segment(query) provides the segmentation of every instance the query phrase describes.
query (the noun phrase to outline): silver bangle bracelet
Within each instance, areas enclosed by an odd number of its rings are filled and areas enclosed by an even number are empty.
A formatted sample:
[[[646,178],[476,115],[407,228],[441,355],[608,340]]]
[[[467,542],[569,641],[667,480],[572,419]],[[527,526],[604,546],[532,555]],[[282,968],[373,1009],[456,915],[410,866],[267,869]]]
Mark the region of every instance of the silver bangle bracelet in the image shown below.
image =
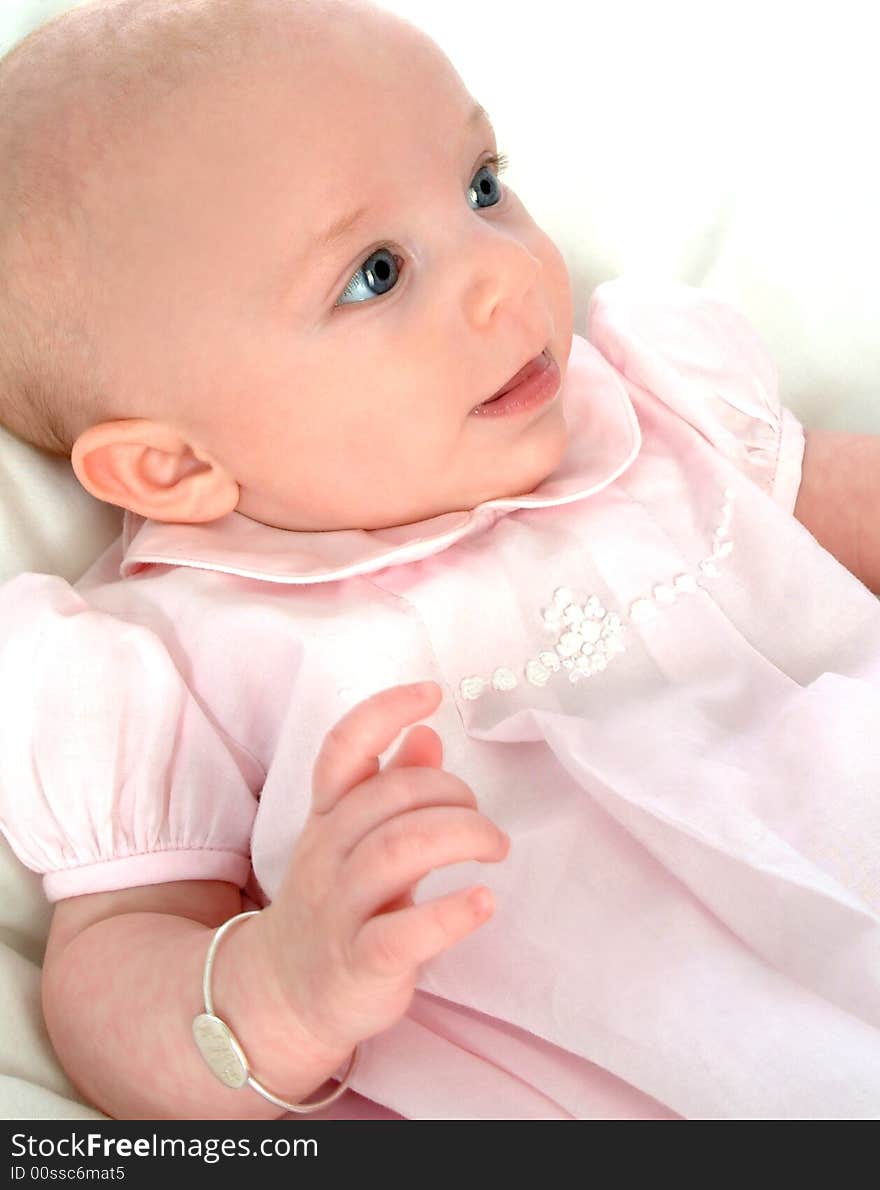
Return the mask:
[[[356,1045],[338,1086],[330,1095],[319,1101],[302,1104],[290,1103],[272,1093],[251,1075],[249,1065],[238,1040],[227,1024],[214,1013],[211,991],[211,975],[217,947],[225,932],[236,923],[256,915],[260,909],[242,913],[229,919],[215,931],[206,956],[203,979],[203,991],[205,1011],[194,1018],[192,1028],[196,1046],[211,1071],[220,1082],[233,1089],[240,1089],[246,1085],[275,1105],[287,1111],[300,1114],[310,1113],[326,1106],[341,1096],[347,1088],[356,1065],[359,1049]]]

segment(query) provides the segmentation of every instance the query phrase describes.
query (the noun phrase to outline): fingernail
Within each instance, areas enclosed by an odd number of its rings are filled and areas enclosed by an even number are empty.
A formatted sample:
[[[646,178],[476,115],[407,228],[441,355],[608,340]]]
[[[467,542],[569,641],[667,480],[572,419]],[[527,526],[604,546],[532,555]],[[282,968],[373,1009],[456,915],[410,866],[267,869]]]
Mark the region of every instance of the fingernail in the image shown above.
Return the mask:
[[[424,696],[429,693],[433,694],[436,693],[437,685],[434,681],[427,681],[425,682],[417,683],[412,688],[415,693],[419,696]]]

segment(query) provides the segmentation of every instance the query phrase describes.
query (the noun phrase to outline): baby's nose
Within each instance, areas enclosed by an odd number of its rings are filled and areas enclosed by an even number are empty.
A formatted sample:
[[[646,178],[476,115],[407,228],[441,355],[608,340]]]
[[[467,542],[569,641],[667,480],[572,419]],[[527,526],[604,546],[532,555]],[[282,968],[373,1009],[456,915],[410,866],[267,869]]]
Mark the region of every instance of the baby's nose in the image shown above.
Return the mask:
[[[471,324],[478,328],[488,325],[502,306],[514,310],[526,301],[543,266],[541,262],[525,245],[506,236],[497,235],[497,242],[481,253],[472,266],[464,297],[465,313]]]

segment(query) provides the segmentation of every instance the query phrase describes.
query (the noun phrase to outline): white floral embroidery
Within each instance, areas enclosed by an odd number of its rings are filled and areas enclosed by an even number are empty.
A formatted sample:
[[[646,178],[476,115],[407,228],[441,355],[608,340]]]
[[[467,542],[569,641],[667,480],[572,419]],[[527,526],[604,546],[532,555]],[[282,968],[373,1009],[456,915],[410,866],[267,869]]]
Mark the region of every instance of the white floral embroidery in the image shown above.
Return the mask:
[[[577,599],[572,588],[564,586],[554,590],[550,605],[540,611],[544,628],[555,633],[556,640],[552,649],[545,648],[525,663],[523,671],[526,679],[534,687],[546,686],[553,674],[566,671],[569,682],[574,683],[604,671],[612,659],[625,651],[626,618],[605,609],[598,595],[592,593],[582,602]],[[629,624],[642,623],[654,619],[661,609],[677,602],[679,596],[697,592],[700,583],[719,574],[717,563],[730,556],[735,546],[729,535],[735,493],[725,488],[721,515],[713,533],[712,554],[698,563],[694,572],[677,574],[670,581],[654,583],[650,596],[643,596],[633,601],[629,609]],[[495,669],[490,680],[473,674],[460,682],[461,698],[468,700],[476,700],[491,686],[495,691],[506,692],[518,686],[518,679],[512,668],[500,667]]]
[[[514,688],[518,683],[518,679],[512,670],[505,668],[499,668],[494,671],[492,682],[493,688],[499,691],[506,691]]]
[[[463,698],[467,700],[473,700],[479,698],[483,692],[486,684],[483,678],[473,676],[468,678],[463,679],[460,685],[460,691]]]
[[[700,581],[717,577],[719,573],[717,563],[730,555],[735,547],[729,536],[735,492],[728,487],[723,493],[724,499],[719,520],[713,532],[713,554],[697,563],[696,573],[675,575],[670,585],[663,583],[655,585],[652,590],[652,597],[638,599],[631,604],[629,612],[631,622],[643,622],[653,619],[660,607],[672,605],[679,595],[697,592]]]

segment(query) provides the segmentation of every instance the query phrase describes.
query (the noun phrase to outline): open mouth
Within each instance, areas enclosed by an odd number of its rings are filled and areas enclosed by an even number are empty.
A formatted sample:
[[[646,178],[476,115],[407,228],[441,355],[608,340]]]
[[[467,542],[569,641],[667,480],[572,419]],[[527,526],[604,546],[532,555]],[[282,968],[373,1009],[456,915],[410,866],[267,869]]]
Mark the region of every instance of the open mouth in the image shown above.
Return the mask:
[[[549,364],[549,359],[546,349],[540,355],[531,360],[512,377],[506,383],[495,395],[482,404],[490,404],[499,399],[514,388],[532,376],[544,371]]]
[[[541,354],[530,361],[514,375],[492,396],[471,411],[473,415],[494,416],[526,410],[544,402],[554,396],[560,385],[559,367],[546,347]]]

